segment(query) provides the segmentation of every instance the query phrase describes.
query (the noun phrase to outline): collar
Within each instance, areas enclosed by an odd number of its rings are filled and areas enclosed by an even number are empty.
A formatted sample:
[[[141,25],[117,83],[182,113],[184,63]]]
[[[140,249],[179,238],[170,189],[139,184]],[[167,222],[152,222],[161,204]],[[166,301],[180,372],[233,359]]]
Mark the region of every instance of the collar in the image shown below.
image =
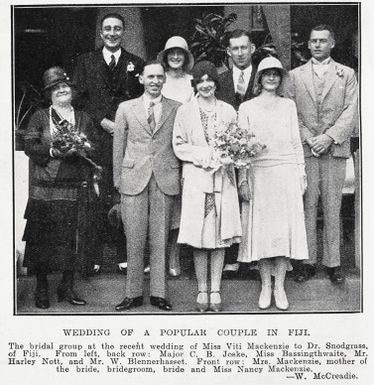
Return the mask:
[[[234,65],[233,66],[233,72],[234,78],[238,78],[243,70],[245,78],[250,78],[252,71],[252,64],[251,64],[246,68],[244,70],[239,69],[239,68]]]
[[[145,92],[143,95],[143,101],[145,106],[149,106],[152,101],[155,104],[161,103],[162,99],[162,95],[160,95],[156,98],[153,99],[149,97]]]
[[[315,65],[326,65],[330,64],[331,60],[331,57],[329,57],[327,58],[321,62],[315,59],[316,58],[311,58],[312,64]]]
[[[119,59],[121,55],[121,49],[120,47],[117,51],[113,52],[109,50],[104,46],[102,50],[104,59],[105,60],[107,64],[111,61],[111,56],[114,55],[116,62],[117,65]]]

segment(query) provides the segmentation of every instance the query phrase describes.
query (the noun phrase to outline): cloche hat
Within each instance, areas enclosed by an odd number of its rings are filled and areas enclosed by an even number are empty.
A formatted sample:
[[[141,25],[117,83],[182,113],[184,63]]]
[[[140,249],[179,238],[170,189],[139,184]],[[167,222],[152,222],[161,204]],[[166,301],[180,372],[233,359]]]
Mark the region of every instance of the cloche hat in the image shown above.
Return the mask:
[[[43,79],[44,86],[43,91],[45,91],[51,88],[60,83],[65,83],[71,86],[73,85],[72,81],[63,68],[59,67],[52,67],[50,68],[44,72]]]
[[[267,70],[268,69],[279,69],[283,76],[285,75],[287,71],[283,68],[282,64],[278,59],[273,56],[269,56],[262,59],[257,68],[257,71],[254,80],[254,90],[256,94],[259,88],[259,87],[258,83],[263,71]]]
[[[187,42],[186,41],[183,37],[179,36],[174,36],[170,38],[169,38],[166,43],[163,51],[160,52],[157,56],[158,61],[167,64],[166,55],[168,50],[175,48],[179,48],[183,50],[186,56],[186,62],[185,67],[187,71],[191,71],[194,65],[194,59],[192,53],[189,51]]]
[[[218,74],[218,72],[215,66],[212,62],[208,61],[204,60],[206,61],[201,61],[197,63],[196,64],[193,68],[192,71],[193,81],[195,85],[199,83],[200,79],[205,75],[207,75],[217,84],[215,85],[219,85]]]

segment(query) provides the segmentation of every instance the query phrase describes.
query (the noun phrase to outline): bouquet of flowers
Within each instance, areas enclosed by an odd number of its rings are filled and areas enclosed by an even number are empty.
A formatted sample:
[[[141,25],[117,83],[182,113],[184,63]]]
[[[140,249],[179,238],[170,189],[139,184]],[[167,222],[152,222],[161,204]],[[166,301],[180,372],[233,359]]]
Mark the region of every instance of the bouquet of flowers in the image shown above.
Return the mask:
[[[251,162],[251,158],[258,155],[265,150],[266,145],[260,143],[252,132],[239,126],[237,122],[232,122],[221,127],[223,128],[215,132],[214,147],[216,154],[216,156],[221,163],[226,164],[230,163],[234,165],[234,167],[239,168],[245,167],[248,168]]]
[[[62,120],[58,123],[54,120],[56,130],[54,132],[52,138],[52,147],[58,150],[64,155],[68,153],[79,157],[94,168],[93,179],[93,184],[96,195],[99,197],[100,193],[98,184],[98,180],[101,179],[102,167],[97,164],[91,159],[87,157],[87,153],[93,150],[92,146],[88,140],[87,136],[83,133],[80,133],[76,127],[66,120]]]
[[[86,156],[88,152],[92,151],[92,147],[85,134],[79,132],[69,121],[63,120],[58,123],[55,122],[55,127],[56,129],[53,134],[53,140],[52,147],[58,150],[63,154],[65,154],[70,151],[70,153],[74,153],[82,158],[88,162],[92,166],[98,170],[102,168]]]
[[[85,134],[79,132],[69,121],[63,120],[57,124],[55,123],[56,130],[53,134],[53,147],[64,153],[68,151],[74,149],[79,153],[90,151],[91,145],[88,140]]]

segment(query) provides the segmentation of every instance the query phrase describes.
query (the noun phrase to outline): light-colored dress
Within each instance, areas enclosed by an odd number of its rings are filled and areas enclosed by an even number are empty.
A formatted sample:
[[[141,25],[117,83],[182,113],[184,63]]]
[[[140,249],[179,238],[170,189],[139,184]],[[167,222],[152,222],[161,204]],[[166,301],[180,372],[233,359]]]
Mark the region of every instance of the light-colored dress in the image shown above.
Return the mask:
[[[185,104],[191,100],[194,94],[194,91],[191,82],[193,78],[190,74],[186,73],[181,77],[177,78],[169,76],[167,71],[166,74],[166,80],[164,85],[162,89],[162,95],[168,98],[179,102]],[[171,231],[179,228],[180,221],[181,205],[181,200],[179,195],[175,200],[173,212],[171,222]]]
[[[185,73],[182,77],[176,78],[169,76],[166,71],[166,80],[164,85],[162,89],[162,95],[168,98],[179,102],[183,104],[189,102],[192,98],[194,93],[192,85],[191,86],[192,75]]]
[[[236,119],[236,112],[230,105],[218,100],[214,111],[208,115],[199,109],[197,98],[193,98],[189,103],[180,107],[176,116],[173,137],[173,146],[176,156],[183,161],[183,179],[181,219],[178,243],[185,244],[198,248],[213,249],[227,247],[232,244],[240,241],[241,227],[237,189],[234,172],[227,171],[221,167],[215,171],[211,168],[203,168],[201,159],[208,153],[212,153],[212,142],[216,131],[223,124],[228,124]]]
[[[263,107],[260,98],[255,98],[242,104],[239,109],[239,123],[241,127],[248,127],[256,136],[259,141],[267,146],[263,153],[253,159],[253,164],[249,170],[240,170],[239,175],[239,185],[247,178],[252,191],[252,199],[248,202],[244,201],[242,207],[242,213],[243,235],[239,250],[238,261],[243,262],[257,261],[263,258],[282,256],[293,259],[307,259],[308,255],[302,198],[303,194],[301,180],[304,173],[304,157],[299,132],[295,102],[279,97],[270,109]]]

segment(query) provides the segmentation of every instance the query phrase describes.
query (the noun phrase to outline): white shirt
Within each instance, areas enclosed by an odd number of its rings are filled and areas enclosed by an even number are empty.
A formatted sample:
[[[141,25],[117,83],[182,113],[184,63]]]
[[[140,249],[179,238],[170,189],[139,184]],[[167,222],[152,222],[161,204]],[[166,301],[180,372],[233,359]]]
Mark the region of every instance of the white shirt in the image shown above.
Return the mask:
[[[240,69],[234,65],[233,68],[233,79],[235,92],[237,92],[237,86],[242,70],[244,73],[244,78],[245,88],[247,92],[248,85],[251,77],[252,71],[252,65],[243,70]]]
[[[113,55],[114,55],[116,63],[116,66],[121,55],[121,49],[116,50],[118,51],[113,52],[109,50],[104,46],[102,52],[103,52],[103,56],[105,61],[108,66],[111,61],[112,54]]]
[[[314,73],[321,79],[325,74],[328,69],[329,65],[331,61],[331,57],[329,57],[327,58],[321,62],[317,60],[314,58],[310,59],[312,60],[312,65]]]
[[[147,119],[148,117],[148,112],[150,105],[151,101],[155,104],[153,108],[156,123],[157,125],[159,121],[161,116],[162,110],[162,102],[161,104],[162,99],[162,95],[161,95],[154,99],[151,99],[148,95],[144,93],[143,96],[143,102],[145,110],[146,116]]]

